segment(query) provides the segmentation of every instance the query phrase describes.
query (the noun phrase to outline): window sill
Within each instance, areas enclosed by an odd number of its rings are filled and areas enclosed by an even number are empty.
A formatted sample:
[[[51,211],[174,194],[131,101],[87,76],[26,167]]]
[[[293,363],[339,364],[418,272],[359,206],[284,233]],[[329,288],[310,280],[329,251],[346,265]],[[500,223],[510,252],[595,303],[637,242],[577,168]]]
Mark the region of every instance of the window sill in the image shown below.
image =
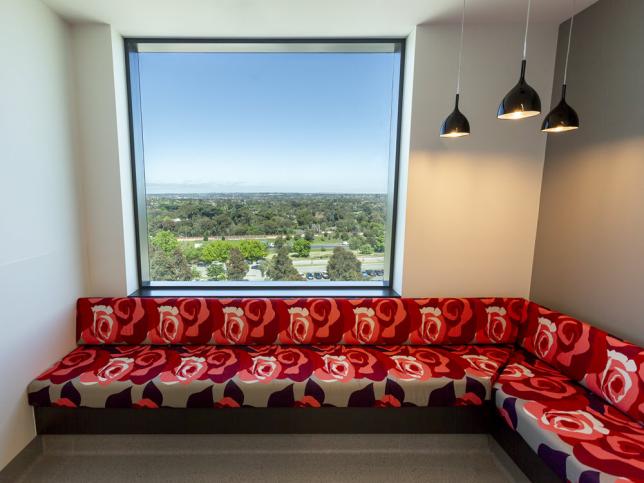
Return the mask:
[[[129,295],[133,297],[199,297],[232,298],[248,297],[253,298],[301,298],[320,297],[343,298],[400,297],[398,293],[390,288],[379,287],[357,288],[323,288],[319,287],[311,288],[206,288],[196,287],[192,288],[162,287],[143,287]]]

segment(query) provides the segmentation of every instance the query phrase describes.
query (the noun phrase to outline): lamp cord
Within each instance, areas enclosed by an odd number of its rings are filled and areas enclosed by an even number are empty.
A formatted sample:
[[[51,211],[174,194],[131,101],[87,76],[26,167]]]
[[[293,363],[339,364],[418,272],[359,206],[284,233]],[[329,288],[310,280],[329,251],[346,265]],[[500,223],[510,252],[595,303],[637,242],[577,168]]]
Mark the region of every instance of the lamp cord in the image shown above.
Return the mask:
[[[575,0],[572,0],[572,10],[571,15],[569,32],[567,48],[565,64],[563,84],[565,85],[567,82],[567,78],[568,64],[571,45],[571,40],[574,21],[575,11]]]
[[[463,0],[462,14],[461,27],[460,41],[459,54],[458,67],[457,82],[457,86],[456,93],[460,95],[460,91],[461,69],[462,65],[463,43],[464,30],[465,12],[465,6],[466,0]]]
[[[528,5],[526,17],[526,23],[524,39],[523,54],[523,60],[526,60],[527,48],[527,43],[529,24],[530,20],[531,4],[531,0],[528,0]]]

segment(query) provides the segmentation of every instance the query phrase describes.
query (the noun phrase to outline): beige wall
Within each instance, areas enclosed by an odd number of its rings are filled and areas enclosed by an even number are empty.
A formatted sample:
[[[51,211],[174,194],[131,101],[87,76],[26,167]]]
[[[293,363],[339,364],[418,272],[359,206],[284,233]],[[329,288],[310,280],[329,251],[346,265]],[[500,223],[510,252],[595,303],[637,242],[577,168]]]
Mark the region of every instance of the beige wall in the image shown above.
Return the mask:
[[[534,118],[516,122],[496,120],[496,111],[500,100],[518,79],[521,57],[523,25],[511,25],[467,25],[465,32],[461,105],[471,124],[472,135],[458,140],[444,140],[438,137],[438,127],[453,107],[459,30],[458,26],[419,26],[416,31],[414,78],[404,246],[402,293],[406,296],[529,296],[545,141],[545,137],[539,130],[540,120]],[[528,81],[539,91],[545,104],[550,99],[557,31],[555,26],[533,25],[530,30],[528,57]]]
[[[0,158],[2,218],[0,222],[0,382],[0,470],[35,436],[33,413],[27,403],[26,386],[35,377],[74,346],[74,310],[76,298],[84,293],[84,253],[80,223],[77,169],[75,162],[69,27],[37,0],[1,0],[0,5],[0,58],[3,62],[0,77]]]
[[[601,0],[575,18],[568,82],[568,99],[580,115],[581,127],[579,131],[550,137],[547,148],[531,295],[535,301],[581,318],[619,336],[644,345],[644,316],[640,304],[644,291],[644,90],[644,28],[644,2],[637,0]],[[563,25],[560,31],[555,82],[557,98],[562,77],[565,42],[567,38],[567,25]]]

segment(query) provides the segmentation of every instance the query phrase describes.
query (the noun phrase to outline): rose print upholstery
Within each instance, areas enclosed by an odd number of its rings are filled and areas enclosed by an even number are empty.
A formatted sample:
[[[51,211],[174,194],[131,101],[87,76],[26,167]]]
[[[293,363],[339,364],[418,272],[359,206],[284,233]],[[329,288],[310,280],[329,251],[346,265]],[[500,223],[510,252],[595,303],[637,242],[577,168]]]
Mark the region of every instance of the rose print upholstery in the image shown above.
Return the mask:
[[[609,482],[644,481],[644,427],[592,392],[578,384],[562,373],[529,353],[520,350],[515,352],[494,385],[496,406],[506,423],[521,436],[551,469],[565,481],[578,482]]]
[[[308,344],[391,345],[503,344],[515,342],[521,321],[525,319],[527,304],[524,299],[512,298],[464,299],[446,298],[409,299],[401,298],[342,299],[322,298],[283,299],[147,298],[82,298],[77,303],[77,339],[79,344],[207,344],[230,345],[279,344],[292,345]]]
[[[494,403],[500,415],[561,479],[577,483],[644,481],[644,350],[571,317],[518,298],[241,298],[82,298],[77,303],[77,348],[28,385],[29,404],[49,411],[65,411],[69,408],[143,408],[300,407],[387,407],[478,406]]]
[[[603,331],[571,317],[530,303],[527,322],[524,333],[520,341],[522,347],[557,369],[570,378],[581,383],[604,400],[644,424],[644,349],[627,342],[614,338]]]
[[[453,346],[447,347],[326,345],[322,346],[282,346],[278,345],[226,346],[197,345],[171,346],[136,345],[132,346],[93,346],[79,347],[36,379],[29,387],[30,404],[36,406],[91,407],[225,407],[322,406],[350,407],[357,406],[431,406],[480,405],[491,397],[492,381],[513,350],[508,346]]]

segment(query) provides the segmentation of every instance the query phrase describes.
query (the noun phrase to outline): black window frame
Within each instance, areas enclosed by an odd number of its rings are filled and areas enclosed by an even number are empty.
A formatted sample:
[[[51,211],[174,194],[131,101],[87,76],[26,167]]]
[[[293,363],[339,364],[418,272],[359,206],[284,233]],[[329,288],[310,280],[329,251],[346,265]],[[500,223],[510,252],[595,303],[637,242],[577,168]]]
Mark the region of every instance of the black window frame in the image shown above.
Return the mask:
[[[125,65],[129,122],[130,149],[136,247],[137,253],[137,275],[139,289],[130,295],[145,296],[212,296],[216,295],[277,297],[288,296],[352,296],[356,297],[373,296],[399,296],[393,287],[397,238],[397,212],[399,200],[400,145],[402,120],[406,39],[397,37],[359,38],[204,38],[124,37]],[[143,142],[138,64],[138,44],[162,44],[199,44],[203,43],[224,44],[295,44],[299,43],[342,44],[367,44],[386,43],[393,44],[400,55],[399,65],[398,92],[394,157],[390,161],[390,169],[393,173],[392,192],[387,197],[387,208],[391,210],[391,228],[389,247],[389,265],[384,273],[389,275],[387,280],[380,281],[322,282],[311,281],[295,282],[280,281],[255,283],[244,281],[232,282],[182,281],[149,281],[149,269],[142,260],[149,260],[148,247],[148,233]]]

